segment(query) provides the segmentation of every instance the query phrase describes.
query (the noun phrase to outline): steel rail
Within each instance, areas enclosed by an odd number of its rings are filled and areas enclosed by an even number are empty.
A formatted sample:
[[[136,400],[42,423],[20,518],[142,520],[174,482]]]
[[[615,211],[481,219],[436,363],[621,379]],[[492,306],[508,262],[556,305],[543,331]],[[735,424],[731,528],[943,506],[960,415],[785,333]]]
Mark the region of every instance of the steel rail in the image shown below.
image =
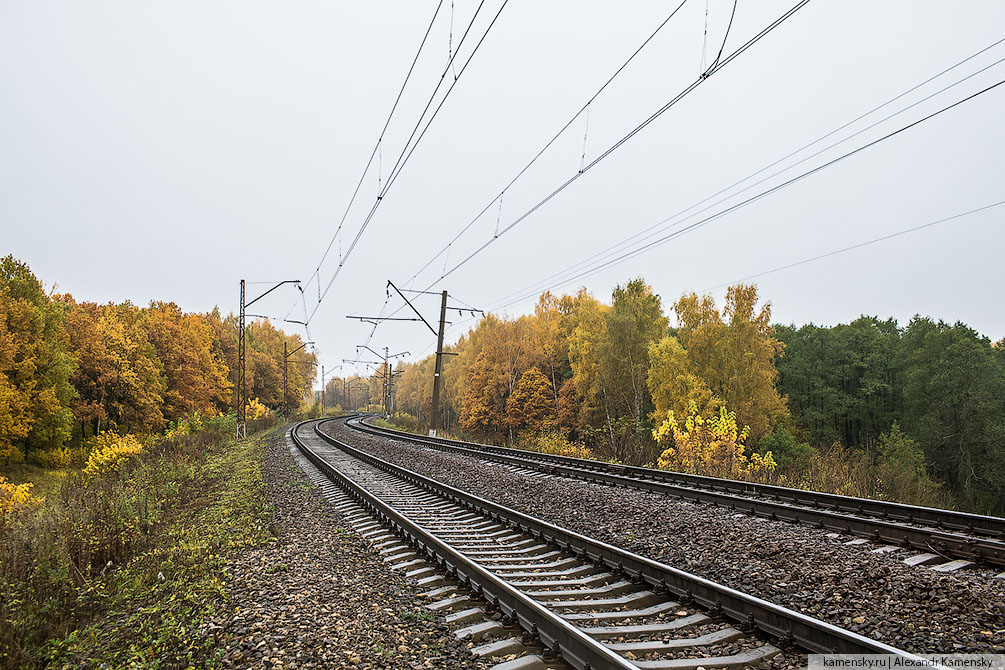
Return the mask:
[[[397,533],[432,558],[450,574],[455,574],[460,581],[528,632],[537,635],[546,646],[579,670],[637,670],[637,666],[589,636],[541,604],[504,581],[425,530],[402,513],[378,498],[340,472],[304,443],[297,434],[298,430],[312,421],[305,421],[295,425],[291,432],[294,442],[303,454],[330,480]],[[335,444],[363,461],[369,461],[347,445]],[[314,424],[317,434],[330,443],[335,443],[333,439],[321,433]],[[412,481],[407,475],[394,472],[404,479]]]
[[[560,527],[434,480],[353,447],[322,431],[321,424],[343,419],[329,419],[316,422],[313,430],[321,439],[356,458],[439,496],[446,498],[497,521],[516,527],[534,536],[603,566],[623,573],[639,584],[647,584],[659,593],[669,593],[784,641],[790,641],[809,652],[826,653],[891,654],[925,663],[918,657],[882,643],[656,561]],[[331,471],[358,500],[372,497],[357,485],[346,482],[344,477],[317,455],[308,450],[304,453],[327,475]],[[409,534],[426,536],[404,517],[375,500],[367,505],[380,510],[383,518],[394,519],[395,524],[409,529]],[[463,565],[469,562],[453,550],[449,559]],[[435,547],[443,543],[430,541],[426,546]],[[561,636],[548,633],[561,643]],[[481,572],[471,570],[471,574],[482,576]],[[500,593],[510,594],[508,590],[499,589]],[[538,622],[538,635],[543,633]],[[595,670],[604,666],[590,665]]]
[[[827,509],[834,506],[818,502],[842,497],[837,495],[707,477],[684,475],[716,484],[701,488],[676,482],[679,473],[527,451],[503,447],[420,436],[370,425],[358,418],[346,426],[362,432],[407,441],[441,450],[467,454],[481,459],[536,469],[546,472],[589,481],[644,490],[722,506],[729,509],[793,523],[804,523],[830,530],[959,558],[1005,566],[1005,541],[964,535],[921,526],[906,525],[897,521],[895,515],[889,513],[883,518],[856,515],[848,511]],[[1005,526],[1005,519],[930,508],[916,508],[930,512],[945,512],[953,518],[972,517],[985,520],[985,528],[993,528],[996,521]],[[880,501],[867,501],[879,507],[890,505],[892,509],[912,508],[912,506]],[[752,497],[757,495],[771,495],[773,499]],[[783,492],[766,494],[757,492],[775,490]]]

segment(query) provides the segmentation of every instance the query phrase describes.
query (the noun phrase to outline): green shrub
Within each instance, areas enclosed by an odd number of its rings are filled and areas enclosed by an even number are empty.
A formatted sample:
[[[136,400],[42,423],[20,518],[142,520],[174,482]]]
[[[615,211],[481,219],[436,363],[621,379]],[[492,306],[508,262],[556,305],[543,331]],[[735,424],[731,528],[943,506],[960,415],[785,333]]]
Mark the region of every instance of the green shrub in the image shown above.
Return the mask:
[[[38,450],[31,453],[30,460],[41,467],[52,469],[57,469],[66,468],[72,465],[77,459],[74,450],[64,446],[52,449]]]
[[[924,454],[919,444],[904,433],[895,421],[889,432],[882,434],[877,442],[878,462],[876,469],[878,496],[908,504],[946,506],[950,501],[941,486],[931,479],[926,469]]]
[[[760,440],[757,446],[757,452],[763,455],[770,451],[779,468],[783,470],[805,470],[809,467],[814,451],[809,444],[797,441],[785,426],[779,424],[774,427],[773,431]]]

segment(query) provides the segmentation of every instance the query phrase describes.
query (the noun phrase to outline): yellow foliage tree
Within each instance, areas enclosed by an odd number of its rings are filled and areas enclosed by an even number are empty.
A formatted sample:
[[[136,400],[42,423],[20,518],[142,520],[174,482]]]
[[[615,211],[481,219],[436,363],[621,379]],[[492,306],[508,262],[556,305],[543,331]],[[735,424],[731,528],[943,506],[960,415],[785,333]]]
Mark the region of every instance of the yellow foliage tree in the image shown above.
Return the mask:
[[[513,392],[506,401],[506,419],[509,426],[516,430],[527,428],[538,429],[554,422],[555,411],[551,384],[547,377],[538,369],[532,367],[524,372],[520,377]]]
[[[100,474],[119,470],[122,463],[142,452],[142,446],[134,436],[129,434],[120,436],[112,432],[103,432],[95,440],[95,445],[89,456],[88,461],[83,471],[86,476],[92,479]]]
[[[742,430],[738,427],[735,414],[722,407],[706,419],[699,411],[695,402],[691,401],[689,405],[689,414],[681,426],[671,409],[667,417],[652,435],[661,445],[672,440],[672,445],[665,449],[658,460],[658,466],[662,469],[738,479],[757,478],[773,471],[777,466],[770,451],[762,455],[755,453],[747,455],[745,443],[750,429],[745,425]]]
[[[782,355],[784,347],[776,338],[771,322],[770,302],[757,310],[757,286],[738,284],[728,289],[724,308],[720,314],[711,296],[685,295],[673,306],[680,325],[675,336],[667,336],[649,348],[650,366],[647,382],[654,401],[656,419],[666,416],[668,409],[682,416],[694,400],[703,416],[725,405],[736,412],[744,425],[750,426],[750,438],[755,444],[770,433],[774,425],[788,417],[786,402],[777,389],[778,375],[774,360]]]

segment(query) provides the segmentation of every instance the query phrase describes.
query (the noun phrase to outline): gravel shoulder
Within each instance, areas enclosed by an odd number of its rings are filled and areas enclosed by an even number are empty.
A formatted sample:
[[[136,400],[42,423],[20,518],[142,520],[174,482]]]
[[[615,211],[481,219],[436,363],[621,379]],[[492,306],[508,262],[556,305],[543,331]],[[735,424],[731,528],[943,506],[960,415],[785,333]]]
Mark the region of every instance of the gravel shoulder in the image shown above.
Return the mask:
[[[228,561],[228,601],[224,614],[212,624],[228,643],[224,663],[227,667],[300,668],[391,668],[403,670],[425,668],[485,668],[485,664],[468,656],[467,645],[454,639],[449,626],[423,608],[415,588],[381,562],[323,498],[298,467],[289,452],[284,433],[278,432],[268,440],[262,465],[268,503],[272,506],[275,540],[265,547],[245,552]]]
[[[456,487],[579,532],[915,653],[1005,653],[1005,579],[995,579],[992,572],[977,569],[945,574],[900,563],[906,552],[882,555],[869,553],[870,546],[845,546],[846,538],[828,538],[824,531],[730,513],[720,508],[673,499],[667,496],[559,478],[546,479],[514,472],[502,466],[360,433],[336,424],[328,424],[328,430],[339,439],[380,457]]]

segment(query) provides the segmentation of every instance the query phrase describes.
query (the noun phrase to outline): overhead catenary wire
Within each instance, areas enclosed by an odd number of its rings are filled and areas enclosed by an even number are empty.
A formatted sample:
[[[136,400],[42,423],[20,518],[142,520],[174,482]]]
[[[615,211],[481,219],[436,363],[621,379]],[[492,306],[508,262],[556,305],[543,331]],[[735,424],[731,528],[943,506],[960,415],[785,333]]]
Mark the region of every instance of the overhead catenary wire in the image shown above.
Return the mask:
[[[710,67],[713,68],[719,63],[729,35],[735,16],[738,3],[738,0],[734,0],[732,11],[727,26],[719,52]]]
[[[679,231],[647,245],[642,249],[634,250],[616,260],[625,260],[629,255],[633,256],[647,249],[678,236],[687,230],[691,230],[709,223],[723,215],[747,205],[767,195],[799,181],[879,143],[896,136],[904,132],[1005,84],[1005,80],[1001,80],[929,114],[898,129],[884,135],[787,181],[693,224],[683,231]],[[960,213],[842,248],[738,279],[725,284],[720,284],[704,291],[714,290],[726,286],[795,267],[908,234],[924,229],[959,219],[1004,205],[1005,201],[999,201]],[[448,330],[456,328],[474,320],[470,317],[455,324]],[[613,263],[608,261],[605,267]]]
[[[713,75],[722,69],[783,23],[811,0],[801,0],[799,2],[732,53],[724,60],[709,69],[650,116],[596,157],[580,171],[575,173],[563,183],[505,227],[500,230],[498,236],[493,236],[448,270],[439,279],[441,280],[451,275],[491,245],[498,239],[528,218],[590,170],[611,155]]]
[[[371,166],[375,156],[379,152],[382,140],[387,131],[413,73],[443,4],[443,0],[440,0],[437,5],[426,29],[417,51],[413,58],[406,75],[371,153],[336,230],[328,244],[311,279],[319,277],[320,269],[327,257],[334,243],[338,237],[364,182],[365,177]]]
[[[796,267],[895,238],[945,223],[958,220],[972,215],[1005,205],[1005,200],[1003,200],[963,212],[872,239],[771,269],[753,274],[708,288],[700,292],[705,293],[739,283]]]
[[[572,283],[623,261],[627,260],[678,237],[707,225],[712,222],[830,167],[844,160],[896,136],[925,122],[991,91],[1005,84],[1005,79],[1000,81],[941,108],[921,118],[802,173],[792,178],[782,182],[687,226],[662,236],[617,256],[564,281],[563,284]],[[524,297],[501,306],[501,308],[517,304],[528,298]]]
[[[389,189],[392,181],[392,176],[396,176],[394,167],[385,182],[382,186],[378,175],[378,193],[375,201],[362,226],[348,249],[343,252],[341,237],[341,233],[349,213],[358,195],[375,155],[379,156],[382,163],[382,141],[394,112],[400,101],[405,87],[414,69],[422,49],[425,44],[442,4],[442,0],[438,4],[436,9],[424,36],[423,40],[406,77],[405,83],[399,91],[396,101],[370,156],[366,166],[355,189],[352,197],[335,232],[313,274],[307,283],[309,285],[311,281],[318,281],[318,297],[314,309],[307,318],[308,322],[312,319],[335,279],[346,262],[348,258],[383,198]],[[411,134],[402,151],[402,156],[415,135],[438,92],[448,71],[457,55],[464,40],[476,20],[481,9],[484,4],[484,0],[482,0],[469,23],[464,35],[452,55],[450,61],[442,73],[413,129]],[[323,293],[320,288],[321,284],[320,272],[324,262],[330,252],[332,246],[336,239],[339,241],[339,258],[336,270]],[[400,170],[401,155],[394,166]],[[448,90],[441,105],[449,94]],[[426,127],[433,121],[431,117]],[[474,51],[469,59],[474,55]]]
[[[405,284],[407,286],[441,256],[447,252],[448,248],[469,230],[496,202],[500,202],[507,190],[515,184],[572,125],[584,112],[653,40],[674,17],[688,0],[683,0],[633,52],[553,136],[510,180],[448,243],[422,266]]]
[[[620,252],[636,241],[650,238],[660,230],[675,226],[733,198],[770,179],[776,177],[898,115],[976,76],[1005,61],[1000,59],[960,79],[820,150],[740,190],[717,200],[704,208],[692,211],[779,165],[915,91],[925,85],[972,60],[995,46],[1005,42],[1003,38],[919,83],[842,125],[695,203],[605,249],[529,285],[491,302],[489,308],[504,304],[508,306],[515,303],[508,302],[513,296],[532,294],[588,276],[582,268],[602,258],[608,258]]]
[[[789,267],[793,267],[797,265],[800,265],[804,263],[809,262],[816,259],[816,257],[813,259],[807,259],[803,261],[797,262],[799,263],[792,264],[789,266],[784,266],[781,268],[776,268],[766,272],[768,273],[760,273],[762,274],[766,274],[772,272],[780,271],[781,270],[786,269]],[[846,248],[835,252],[830,252],[830,253],[823,256],[821,257],[826,257],[826,256],[835,254],[836,253],[840,253],[856,248],[862,245],[854,245],[856,246]],[[825,136],[824,137],[830,136],[838,132],[843,128],[855,122],[853,121],[838,129],[834,131],[832,131]],[[896,233],[890,236],[895,236],[905,234],[908,232],[912,232],[914,230],[919,229],[921,228],[917,227],[913,229],[909,229],[908,231],[902,231],[898,233]],[[883,238],[878,238],[875,240],[870,241],[862,244],[870,244],[876,242],[881,241],[888,238],[888,236],[884,236]],[[785,160],[785,158],[781,159],[772,165],[776,165],[781,162]],[[773,166],[768,166],[764,168],[762,168],[762,169],[759,173],[770,168]],[[929,225],[934,225],[935,223],[939,223],[943,221],[941,220],[938,222],[933,222],[929,224],[925,224],[926,226]],[[931,80],[930,78],[929,80],[927,80],[921,84],[918,85],[918,88],[919,87],[928,81],[932,81]],[[899,98],[907,94],[907,92],[904,93],[897,97]],[[466,323],[463,321],[458,324],[455,324],[455,327],[461,323]],[[891,100],[892,101],[888,101],[888,103],[884,103],[884,104],[888,104],[893,101]],[[741,183],[746,180],[741,180],[742,181],[737,183]],[[1000,41],[995,43],[996,44],[1000,43]],[[494,203],[490,203],[490,205],[492,204]],[[761,275],[757,275],[755,276],[759,276]],[[972,58],[973,56],[969,57]],[[749,176],[748,178],[745,179],[749,179]],[[934,79],[934,78],[935,77],[931,78]],[[758,173],[754,173],[757,174],[759,174]],[[952,66],[955,67],[957,66]],[[913,90],[915,89],[910,89]],[[791,153],[790,156],[792,155]]]
[[[807,4],[810,0],[802,0],[796,4],[733,52],[724,60],[712,66],[690,85],[653,114],[584,167],[540,202],[497,233],[492,238],[450,269],[445,269],[440,278],[427,285],[427,290],[465,264],[494,241],[524,220],[570,185],[587,171],[596,165],[641,131],[716,72],[722,69]],[[408,286],[432,263],[447,252],[452,246],[496,201],[566,130],[634,58],[674,16],[684,4],[683,1],[632,55],[581,108],[496,197],[487,204],[440,252],[435,255],[404,284]]]
[[[725,282],[703,289],[698,293],[706,293],[742,282],[758,278],[804,265],[909,234],[946,223],[955,221],[1005,205],[1005,200],[996,202],[895,232],[787,264]],[[473,316],[454,323],[445,330],[448,332],[457,329],[482,317]],[[431,344],[418,353],[420,359],[433,348]]]
[[[398,177],[433,122],[462,75],[472,61],[509,1],[503,0],[501,5],[463,65],[417,138],[416,133],[433,101],[446,73],[441,78],[422,115],[394,165],[388,175],[387,181],[343,256],[310,315],[308,322],[313,319],[322,301],[327,295],[348,259],[372,220],[380,204]],[[476,11],[458,45],[453,57],[455,59],[475,22],[481,7],[485,4],[483,0]]]
[[[400,166],[389,181],[385,187],[385,192],[391,185],[403,168],[408,159],[428,129],[436,115],[442,107],[457,81],[462,74],[473,59],[475,55],[487,36],[491,29],[495,24],[506,5],[509,0],[504,1],[488,26],[480,39],[473,49],[471,54],[465,62],[461,69],[461,72],[456,75],[453,82],[434,112],[426,126],[413,145],[411,150],[402,162],[399,156]],[[365,228],[368,224],[376,210],[376,206],[379,205],[380,197],[375,204],[356,237],[353,243],[353,248],[358,240]],[[324,297],[337,277],[342,265],[340,264],[326,288],[324,293],[321,297]],[[475,15],[472,19],[464,35],[458,45],[458,51],[475,20],[477,17],[478,11],[476,10]],[[374,323],[372,328],[366,339],[366,343],[369,344],[375,334],[379,321]],[[310,321],[316,313],[322,299],[319,297],[318,302],[307,321]],[[383,317],[389,301],[386,299],[379,314],[379,318]],[[420,117],[420,123],[425,114],[425,111],[428,111],[429,103],[427,103],[427,106],[423,113],[423,117]],[[454,56],[455,58],[457,53],[455,50]],[[441,75],[441,83],[444,78]],[[430,104],[433,98],[431,96]],[[415,132],[413,129],[413,138]],[[478,5],[480,9],[482,5]],[[398,313],[396,309],[394,313]],[[446,72],[445,70],[444,77]],[[434,95],[435,98],[435,90]]]

